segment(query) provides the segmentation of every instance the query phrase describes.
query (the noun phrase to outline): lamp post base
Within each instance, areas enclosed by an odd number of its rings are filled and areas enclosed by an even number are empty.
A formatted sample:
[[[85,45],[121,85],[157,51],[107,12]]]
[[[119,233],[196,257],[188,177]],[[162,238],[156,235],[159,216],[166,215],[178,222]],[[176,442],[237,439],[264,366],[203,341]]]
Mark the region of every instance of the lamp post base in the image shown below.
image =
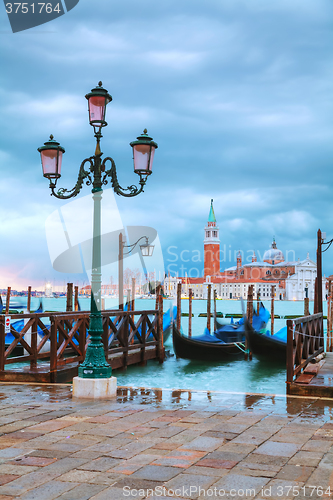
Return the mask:
[[[116,377],[102,378],[97,378],[91,379],[83,378],[78,376],[73,378],[73,397],[78,398],[103,399],[107,399],[116,397],[117,393],[117,381]]]

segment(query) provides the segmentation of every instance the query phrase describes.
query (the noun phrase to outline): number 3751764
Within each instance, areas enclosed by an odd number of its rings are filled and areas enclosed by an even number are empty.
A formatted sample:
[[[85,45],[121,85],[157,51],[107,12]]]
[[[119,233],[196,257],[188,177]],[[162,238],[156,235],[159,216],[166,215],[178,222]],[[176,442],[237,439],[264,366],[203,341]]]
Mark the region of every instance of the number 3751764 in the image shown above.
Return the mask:
[[[63,11],[58,2],[54,7],[51,3],[6,3],[6,10],[7,14],[28,13],[33,13],[31,14],[40,13],[38,14],[45,13],[49,13],[56,12],[60,14]]]

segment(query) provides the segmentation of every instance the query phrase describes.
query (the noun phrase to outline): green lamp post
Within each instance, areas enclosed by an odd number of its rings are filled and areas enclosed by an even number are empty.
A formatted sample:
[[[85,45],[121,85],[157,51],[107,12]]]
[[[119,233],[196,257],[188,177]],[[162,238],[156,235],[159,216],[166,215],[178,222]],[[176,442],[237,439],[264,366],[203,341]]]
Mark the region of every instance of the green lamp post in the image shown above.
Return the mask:
[[[98,379],[111,377],[111,366],[106,362],[102,340],[103,328],[101,310],[101,210],[102,186],[111,183],[114,191],[117,195],[128,197],[136,196],[142,192],[148,177],[152,172],[152,166],[155,150],[158,146],[148,135],[146,130],[134,141],[130,143],[133,149],[134,170],[139,176],[139,187],[133,185],[123,188],[118,183],[115,162],[111,157],[107,157],[102,161],[102,153],[100,147],[100,141],[102,137],[101,131],[103,127],[107,126],[105,119],[107,104],[113,100],[107,90],[102,87],[102,82],[99,82],[98,86],[85,96],[88,101],[89,122],[93,127],[96,140],[96,147],[94,155],[83,160],[80,167],[77,182],[71,190],[61,188],[56,191],[56,184],[61,175],[62,157],[66,150],[51,136],[49,141],[45,142],[43,146],[37,149],[41,155],[43,174],[50,182],[51,194],[60,199],[69,199],[79,194],[84,182],[88,185],[92,185],[92,192],[94,205],[93,210],[93,238],[92,261],[91,294],[91,303],[89,327],[90,342],[87,348],[85,359],[79,368],[79,377],[91,379]],[[110,169],[106,168],[107,162],[110,162]]]

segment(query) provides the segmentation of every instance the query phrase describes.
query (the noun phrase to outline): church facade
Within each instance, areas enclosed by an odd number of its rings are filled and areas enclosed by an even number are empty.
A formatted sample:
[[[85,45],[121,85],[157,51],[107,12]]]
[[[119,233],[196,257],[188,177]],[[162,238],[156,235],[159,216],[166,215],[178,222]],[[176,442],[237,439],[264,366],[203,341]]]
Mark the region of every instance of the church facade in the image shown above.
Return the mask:
[[[257,296],[258,292],[263,300],[271,298],[273,289],[276,299],[285,300],[303,300],[307,293],[310,300],[314,300],[314,291],[316,275],[316,264],[310,259],[308,253],[306,259],[302,261],[286,261],[282,251],[278,249],[274,237],[270,248],[264,253],[262,261],[258,261],[254,252],[250,263],[242,263],[242,253],[238,252],[236,265],[220,271],[220,248],[219,229],[215,216],[212,199],[207,223],[204,229],[204,276],[200,278],[174,277],[169,276],[165,278],[164,286],[166,295],[176,296],[177,290],[177,283],[182,282],[182,294],[188,297],[188,291],[191,287],[194,298],[207,298],[208,283],[212,285],[212,290],[216,290],[217,296],[223,299],[235,299],[242,298],[246,299],[248,287],[251,283]],[[326,279],[323,277],[323,300],[326,300]]]

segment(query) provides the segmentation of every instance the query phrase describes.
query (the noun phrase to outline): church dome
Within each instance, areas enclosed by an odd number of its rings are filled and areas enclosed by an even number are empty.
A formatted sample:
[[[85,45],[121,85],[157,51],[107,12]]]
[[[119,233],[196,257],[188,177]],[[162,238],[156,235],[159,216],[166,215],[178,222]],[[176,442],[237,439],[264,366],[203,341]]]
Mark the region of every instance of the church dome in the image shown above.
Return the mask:
[[[276,245],[275,238],[273,238],[273,241],[270,249],[269,249],[265,252],[263,257],[263,261],[268,263],[275,264],[282,262],[285,260],[284,256],[281,250],[278,249]]]

